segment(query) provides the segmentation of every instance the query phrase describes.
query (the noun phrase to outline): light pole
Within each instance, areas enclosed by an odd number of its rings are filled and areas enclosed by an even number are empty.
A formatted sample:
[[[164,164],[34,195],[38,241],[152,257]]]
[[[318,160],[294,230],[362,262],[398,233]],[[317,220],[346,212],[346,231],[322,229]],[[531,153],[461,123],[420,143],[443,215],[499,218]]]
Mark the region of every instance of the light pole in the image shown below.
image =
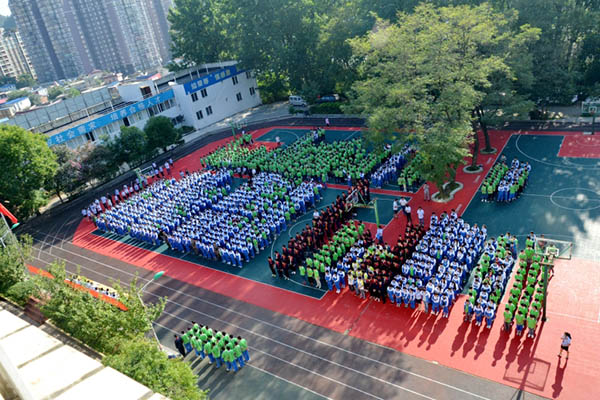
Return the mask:
[[[164,275],[165,271],[159,271],[154,275],[152,279],[147,282],[146,284],[141,287],[140,291],[137,292],[138,297],[145,311],[147,311],[146,305],[145,304],[140,294],[141,293],[142,293],[147,286],[151,283],[157,280]],[[151,328],[159,349],[160,350],[162,351],[162,347],[153,326],[152,321],[150,321]]]

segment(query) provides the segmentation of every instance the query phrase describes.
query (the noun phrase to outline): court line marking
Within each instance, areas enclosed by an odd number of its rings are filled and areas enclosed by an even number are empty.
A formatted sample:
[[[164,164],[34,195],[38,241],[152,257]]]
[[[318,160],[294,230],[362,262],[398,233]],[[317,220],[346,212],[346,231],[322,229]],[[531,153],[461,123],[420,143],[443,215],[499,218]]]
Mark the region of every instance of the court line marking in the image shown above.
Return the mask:
[[[253,282],[260,285],[260,284],[268,286],[313,299],[321,300],[324,296],[316,297],[311,296],[285,288],[273,285],[265,282],[253,280],[249,278],[218,269],[207,266],[190,261],[184,260],[180,258],[161,253],[154,252],[143,248],[124,243],[123,244],[147,251],[177,260],[191,263],[200,268],[207,268],[214,271],[218,271],[235,277]],[[68,241],[66,238],[60,238],[52,235],[50,236],[56,238],[60,241],[66,241],[72,244],[73,246],[90,251],[95,254],[103,256],[102,254],[73,243]],[[58,246],[53,245],[49,245],[79,256],[80,257],[99,263],[108,267],[108,265],[79,254],[70,251]],[[39,230],[33,229],[25,233],[34,231],[44,235],[45,233]],[[104,240],[109,240],[116,243],[118,241],[101,236]],[[142,267],[138,267],[132,264],[129,264],[135,267],[145,269]],[[84,235],[93,235],[89,232]],[[110,255],[105,257],[113,258]],[[119,269],[113,268],[119,271]],[[124,262],[129,263],[125,261]]]
[[[600,167],[596,166],[590,166],[578,165],[574,163],[568,161],[566,157],[560,157],[566,162],[563,164],[554,163],[538,159],[529,155],[522,150],[519,145],[519,139],[523,136],[531,136],[527,135],[516,134],[517,138],[515,142],[515,146],[518,152],[522,154],[523,156],[540,163],[550,166],[561,168],[573,168],[577,169],[578,168],[585,169],[596,170],[600,169]],[[567,164],[570,163],[571,165]]]
[[[285,378],[281,377],[261,368],[254,365],[246,361],[245,365],[272,376],[277,379],[287,382],[301,389],[305,390],[325,399],[329,400],[333,400],[333,399],[323,394],[317,392],[307,387],[305,387],[295,382],[289,380]],[[152,323],[162,328],[175,334],[179,334],[180,333],[157,322]],[[173,352],[174,354],[178,354],[178,351],[168,346],[161,343],[161,346],[167,348]],[[251,346],[247,346],[254,351],[260,352],[260,350],[255,349]],[[190,360],[190,364],[199,358],[195,357],[194,360]],[[185,357],[183,359],[185,362]]]
[[[201,298],[156,282],[155,284],[168,290],[230,312],[241,315],[246,318],[251,319],[266,325],[304,338],[315,342],[356,356],[367,360],[399,371],[448,388],[485,400],[491,400],[487,398],[457,387],[399,367],[372,358],[343,348],[338,346],[327,343],[288,329],[248,315],[235,310]],[[134,277],[136,275],[99,261],[94,260],[71,251],[62,248],[61,250],[91,261],[124,274]],[[364,340],[366,342],[388,350],[398,351],[398,350],[372,342]],[[114,280],[114,278],[84,266],[80,267]],[[70,262],[76,264],[73,261],[54,255],[56,257]],[[147,282],[150,280],[138,276],[138,279]],[[464,374],[471,375],[462,371],[458,371]],[[417,356],[416,358],[427,361]],[[48,254],[53,255],[49,252],[43,251]],[[57,247],[52,244],[51,247]],[[39,260],[43,262],[47,262],[43,260]],[[255,306],[259,308],[263,307]]]
[[[196,314],[203,315],[213,320],[249,333],[250,334],[289,348],[296,351],[321,360],[372,379],[406,391],[429,400],[436,400],[431,397],[382,379],[359,371],[298,348],[268,337],[225,320],[219,318],[201,311],[195,310],[183,304],[167,299],[167,303],[171,303],[175,307],[187,309]],[[336,380],[296,364],[254,347],[253,351],[259,352],[276,359],[287,364],[292,365],[298,368],[354,390],[379,400],[384,400],[383,398],[370,394],[358,388]],[[188,319],[184,319],[179,316],[168,311],[164,310],[161,315],[168,315],[181,321],[189,323]],[[81,265],[80,268],[88,270],[100,275],[110,278],[109,276]],[[162,298],[146,289],[145,293],[157,298]],[[49,264],[46,260],[38,259],[44,263]]]
[[[284,378],[266,370],[246,362],[243,366],[248,366],[257,370],[265,373],[270,375],[276,379],[280,379],[297,387],[312,393],[327,400],[333,400],[332,398],[320,393],[318,393],[313,390],[301,385],[297,383]],[[157,325],[164,329],[178,335],[180,333],[158,322],[154,321],[153,324]],[[179,353],[178,351],[168,346],[161,343],[160,346],[165,347],[175,354]],[[248,348],[254,351],[260,352],[260,350],[255,349],[249,345]],[[190,364],[199,358],[197,356],[194,360],[190,360]],[[182,360],[185,361],[185,356]],[[202,362],[203,360],[199,361]]]
[[[275,343],[277,344],[318,359],[325,362],[353,372],[383,383],[411,393],[427,399],[434,400],[433,398],[404,387],[385,380],[354,369],[336,362],[285,343],[253,331],[242,327],[233,323],[191,308],[185,305],[171,301],[171,303],[175,304],[181,308],[185,308],[197,314],[203,315],[209,318],[222,323],[227,326],[231,326],[240,330],[245,331],[253,335]],[[305,368],[258,349],[254,347],[254,351],[260,352],[284,362],[306,370]],[[163,313],[186,323],[189,323],[189,321],[169,312],[164,309]],[[323,376],[324,377],[335,382],[354,389],[362,393],[369,394],[359,389]],[[157,298],[161,297],[147,291],[147,293]],[[369,395],[372,397],[380,398],[374,395]]]

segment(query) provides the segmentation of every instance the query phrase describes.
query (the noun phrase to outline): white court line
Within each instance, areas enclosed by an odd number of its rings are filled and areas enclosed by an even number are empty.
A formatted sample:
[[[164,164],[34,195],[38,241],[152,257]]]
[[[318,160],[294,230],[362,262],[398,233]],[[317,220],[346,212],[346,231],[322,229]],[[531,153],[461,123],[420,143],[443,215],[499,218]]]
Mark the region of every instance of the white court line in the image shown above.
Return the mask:
[[[200,311],[195,310],[182,304],[171,302],[177,304],[180,308],[184,308],[201,315],[204,315],[214,320],[247,332],[253,335],[275,343],[281,346],[286,347],[299,353],[302,353],[320,360],[355,373],[372,379],[419,396],[427,399],[434,400],[433,398],[396,384],[349,367],[328,359],[292,346],[280,341],[252,331],[230,322]],[[189,321],[167,311],[163,311],[163,313],[171,316],[187,323]],[[160,298],[160,296],[147,292],[156,298]]]
[[[460,203],[457,208],[456,211],[457,215],[459,213],[463,205],[464,204]]]
[[[303,390],[305,390],[325,399],[330,400],[334,400],[327,396],[317,392],[311,389],[289,380],[285,378],[281,377],[261,368],[254,365],[246,361],[245,365],[272,376],[277,379],[284,381]],[[159,326],[162,328],[175,334],[179,334],[178,332],[161,324],[157,322],[152,323]],[[161,346],[169,348],[173,353],[178,353],[177,351],[161,343]],[[248,345],[249,348],[254,350],[259,351],[259,350],[254,349]],[[189,363],[193,362],[191,359]],[[197,358],[193,359],[197,361]]]
[[[562,163],[553,163],[538,159],[529,155],[522,151],[519,145],[519,140],[523,135],[519,135],[515,142],[516,149],[520,153],[525,157],[545,165],[561,168],[577,169],[578,168],[589,170],[596,170],[600,169],[600,167],[596,166],[591,166],[579,165],[572,163],[570,165],[566,163],[560,164]],[[568,160],[563,157],[560,157],[566,161]]]
[[[384,366],[419,378],[484,400],[491,400],[487,398],[457,387],[396,366],[346,349],[311,337],[297,332],[251,316],[221,305],[196,296],[191,295],[187,293],[156,282],[155,284],[171,291],[182,295],[208,304],[213,306],[258,322],[263,324],[298,336],[306,339],[353,355]],[[103,262],[97,261],[62,248],[62,251],[90,260],[98,264],[117,271],[135,278],[136,275],[119,269]],[[81,266],[83,268],[98,274],[114,280],[114,278],[87,267]],[[377,343],[365,341],[369,343],[388,350],[398,351],[389,347],[381,345]],[[137,278],[148,283],[149,280],[139,277]],[[45,253],[51,254],[45,251]]]
[[[171,256],[166,254],[160,253],[160,255],[181,261],[193,264],[199,268],[207,268],[211,270],[217,271],[242,279],[259,284],[265,285],[309,298],[319,300],[323,298],[324,294],[320,297],[316,297],[310,296],[288,289],[270,284],[269,283],[256,281],[248,278],[225,271],[200,264],[190,261],[184,260],[180,258]],[[58,246],[50,245],[51,247],[48,253],[51,254],[51,249],[54,247],[86,259],[114,269],[120,271],[119,269],[109,266],[109,265],[90,258],[77,253],[75,253]],[[102,255],[86,248],[72,243],[76,247],[90,251],[96,254]],[[103,237],[104,236],[96,236],[111,241],[116,242],[115,240]],[[64,241],[68,241],[66,238],[58,238],[58,240]],[[45,234],[38,230],[32,230],[43,235]],[[129,246],[138,247],[129,244],[123,243]],[[92,235],[92,232],[85,234],[88,235]],[[141,248],[142,250],[153,251],[145,249]],[[136,267],[140,269],[144,267]],[[52,237],[56,236],[50,235]]]
[[[560,316],[576,319],[590,322],[599,323],[600,323],[600,315],[598,321],[595,321],[592,319],[581,317],[579,317],[574,315],[556,312],[551,311],[547,311],[547,314],[559,315]]]
[[[474,181],[474,183],[477,183],[481,177],[481,174],[477,175],[477,176]]]
[[[360,389],[337,380],[328,377],[319,373],[298,365],[266,352],[254,347],[248,346],[253,352],[257,352],[280,361],[318,376],[340,385],[344,386],[373,398],[380,400],[385,400],[381,398],[372,394],[366,392]],[[209,316],[209,318],[219,321],[224,322],[228,326],[232,326],[249,332],[257,336],[261,336],[254,333],[245,329],[217,318]],[[162,313],[168,314],[184,322],[188,323],[188,321],[176,315],[171,314],[165,311]],[[431,400],[435,400],[435,399],[425,396],[415,392],[414,394],[416,394]]]

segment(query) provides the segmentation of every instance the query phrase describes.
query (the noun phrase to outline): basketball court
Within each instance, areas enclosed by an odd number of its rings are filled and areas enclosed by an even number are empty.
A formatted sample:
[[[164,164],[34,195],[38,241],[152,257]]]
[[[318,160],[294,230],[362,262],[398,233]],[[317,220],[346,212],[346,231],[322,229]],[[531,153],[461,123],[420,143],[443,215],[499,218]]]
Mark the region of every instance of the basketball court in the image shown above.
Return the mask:
[[[274,367],[282,360],[307,370],[317,369],[319,375],[355,389],[348,398],[445,398],[435,385],[410,386],[401,382],[412,372],[422,376],[432,376],[420,362],[425,360],[442,369],[441,375],[462,371],[446,384],[454,387],[451,398],[498,398],[468,379],[472,376],[500,384],[547,398],[600,398],[600,364],[595,351],[600,337],[600,291],[597,284],[600,280],[600,176],[600,156],[593,158],[595,144],[580,133],[566,132],[539,133],[496,131],[491,133],[492,144],[499,153],[478,157],[485,170],[478,174],[468,174],[460,169],[456,177],[464,186],[450,202],[444,204],[424,201],[421,187],[415,194],[386,189],[371,189],[372,197],[377,198],[380,223],[385,225],[384,239],[393,245],[405,226],[404,218],[392,219],[391,202],[399,196],[409,197],[413,212],[422,205],[428,219],[432,212],[456,210],[467,222],[487,225],[490,236],[509,232],[518,236],[521,245],[529,231],[574,243],[572,260],[558,260],[549,287],[548,320],[540,326],[535,339],[523,338],[501,331],[502,306],[498,313],[496,322],[490,330],[461,322],[464,298],[457,301],[448,319],[369,300],[362,300],[345,290],[340,295],[305,285],[296,277],[289,281],[274,280],[265,261],[267,256],[280,248],[313,217],[310,212],[299,218],[273,244],[241,269],[168,250],[165,245],[154,248],[130,239],[97,232],[92,222],[71,221],[77,228],[72,237],[64,241],[55,238],[56,233],[34,233],[40,250],[34,264],[43,267],[52,256],[70,261],[68,267],[82,266],[82,274],[99,281],[117,277],[131,279],[130,265],[142,271],[164,271],[173,284],[157,285],[149,300],[161,295],[169,296],[168,308],[156,324],[165,342],[192,319],[242,331],[255,351],[261,379],[268,375],[279,376],[272,389],[284,391],[281,379],[292,383],[290,395],[299,398],[337,398],[341,392],[321,390],[316,382],[277,371]],[[276,321],[291,317],[306,331],[317,329],[320,336],[332,332],[351,341],[353,352],[366,345],[374,354],[398,351],[415,358],[415,370],[403,369],[402,376],[387,363],[380,365],[381,389],[373,377],[380,376],[376,372],[368,373],[369,387],[357,387],[341,375],[331,376],[327,369],[336,370],[347,361],[339,351],[317,358],[323,367],[310,366],[289,346],[278,362],[269,355],[270,348],[281,346],[284,338],[276,339],[282,328],[290,330],[293,323],[289,320],[264,324],[266,310],[274,313]],[[522,196],[511,204],[482,203],[478,188],[500,154],[533,164],[529,181]],[[274,127],[252,132],[254,141],[272,143],[277,136],[287,146],[312,127]],[[225,143],[225,138],[176,161],[173,174],[182,169],[198,170],[200,157]],[[556,356],[564,330],[572,333],[571,358],[567,364]],[[360,135],[359,129],[332,128],[326,132],[326,140],[347,140]],[[217,378],[205,364],[197,363],[203,379],[218,388],[231,378]],[[375,232],[375,216],[373,208],[359,208],[355,217]],[[317,207],[327,207],[346,186],[330,184]],[[253,323],[237,310],[242,308],[255,319]],[[381,391],[396,387],[393,397]],[[309,353],[311,347],[302,343],[301,350]],[[208,304],[206,299],[216,297]]]

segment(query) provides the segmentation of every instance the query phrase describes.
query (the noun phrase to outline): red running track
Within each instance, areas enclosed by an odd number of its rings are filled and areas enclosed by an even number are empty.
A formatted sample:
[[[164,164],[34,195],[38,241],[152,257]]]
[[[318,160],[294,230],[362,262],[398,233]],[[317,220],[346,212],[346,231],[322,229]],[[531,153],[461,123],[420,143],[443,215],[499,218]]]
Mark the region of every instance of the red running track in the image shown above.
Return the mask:
[[[350,335],[475,375],[546,397],[570,399],[600,398],[600,364],[597,360],[597,350],[600,344],[600,325],[598,321],[600,290],[600,264],[585,260],[559,261],[555,267],[556,273],[550,284],[548,305],[549,318],[545,324],[540,325],[535,339],[517,338],[501,331],[502,307],[498,314],[498,320],[490,330],[462,323],[462,306],[465,298],[460,298],[447,319],[368,300],[361,300],[346,290],[339,295],[330,292],[321,301],[271,286],[90,234],[96,228],[85,220],[80,223],[72,241],[76,245],[154,272],[165,270],[168,276],[263,308],[278,312],[339,332],[346,332]],[[465,210],[498,155],[482,155],[478,161],[484,165],[484,171],[478,174],[467,174],[460,170],[456,179],[465,185],[453,200],[444,204],[423,201],[422,188],[417,194],[411,194],[413,211],[421,204],[426,211],[426,220],[432,211],[440,212],[454,208],[460,213]],[[184,167],[199,169],[199,157],[225,143],[226,139],[208,146],[176,162],[174,170]],[[573,336],[570,361],[557,358],[561,335],[567,329]],[[404,229],[405,222],[403,218],[390,221],[383,237],[393,243]],[[498,130],[491,135],[492,145],[501,151],[512,133]],[[271,128],[252,132],[256,139]],[[431,195],[437,190],[432,185]]]

